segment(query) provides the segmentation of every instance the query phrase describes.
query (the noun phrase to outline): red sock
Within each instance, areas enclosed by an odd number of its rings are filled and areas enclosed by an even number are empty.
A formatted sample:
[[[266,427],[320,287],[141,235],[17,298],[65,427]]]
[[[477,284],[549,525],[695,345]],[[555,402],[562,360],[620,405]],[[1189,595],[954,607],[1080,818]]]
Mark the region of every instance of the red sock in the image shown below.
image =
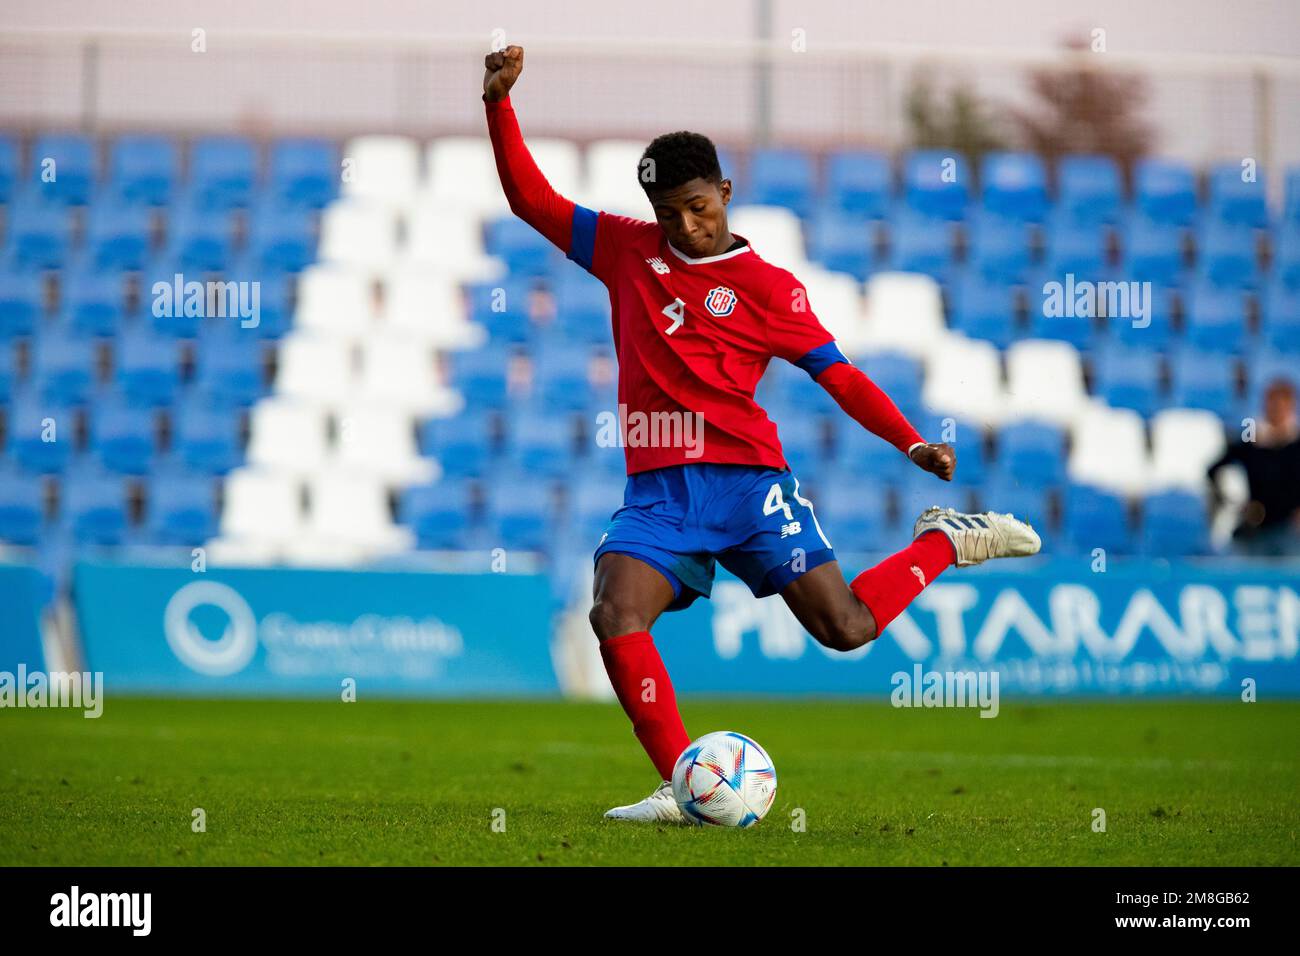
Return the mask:
[[[953,546],[942,532],[928,531],[915,540],[909,547],[885,559],[874,567],[858,575],[850,585],[851,590],[870,610],[876,622],[878,636],[886,626],[954,561]]]
[[[674,763],[690,742],[679,714],[672,684],[649,632],[642,631],[607,639],[600,646],[605,668],[621,705],[632,722],[635,734],[663,780],[671,779]]]

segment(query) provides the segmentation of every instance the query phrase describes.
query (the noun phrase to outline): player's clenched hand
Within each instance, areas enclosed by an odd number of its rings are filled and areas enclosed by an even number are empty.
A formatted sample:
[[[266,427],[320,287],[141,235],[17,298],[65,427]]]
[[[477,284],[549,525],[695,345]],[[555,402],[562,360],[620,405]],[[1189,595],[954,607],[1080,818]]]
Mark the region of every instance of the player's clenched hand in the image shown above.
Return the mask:
[[[955,470],[956,456],[950,445],[943,443],[930,443],[915,448],[910,455],[915,464],[924,470],[930,472],[947,481],[951,481]]]
[[[490,53],[485,57],[485,74],[483,86],[486,100],[494,102],[506,97],[522,71],[524,52],[522,46],[510,45],[502,51]]]

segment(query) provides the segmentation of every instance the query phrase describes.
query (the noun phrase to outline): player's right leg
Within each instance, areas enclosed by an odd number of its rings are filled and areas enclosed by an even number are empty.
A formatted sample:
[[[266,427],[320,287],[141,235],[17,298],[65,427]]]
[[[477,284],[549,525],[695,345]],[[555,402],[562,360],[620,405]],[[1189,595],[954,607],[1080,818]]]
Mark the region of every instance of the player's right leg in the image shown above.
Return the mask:
[[[678,592],[664,572],[636,557],[624,553],[608,552],[601,554],[596,565],[593,606],[589,619],[601,646],[602,659],[616,695],[632,723],[634,732],[663,781],[649,797],[630,805],[612,808],[605,814],[606,818],[647,822],[685,823],[669,785],[674,763],[690,741],[678,711],[673,687],[649,631],[655,620],[678,599]]]

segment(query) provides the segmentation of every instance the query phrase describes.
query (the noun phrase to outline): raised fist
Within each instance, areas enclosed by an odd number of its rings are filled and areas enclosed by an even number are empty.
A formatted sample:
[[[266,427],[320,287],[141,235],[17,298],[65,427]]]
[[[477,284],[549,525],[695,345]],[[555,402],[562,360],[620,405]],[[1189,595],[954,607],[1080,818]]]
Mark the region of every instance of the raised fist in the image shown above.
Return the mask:
[[[522,71],[524,51],[522,47],[515,45],[505,47],[503,51],[490,53],[485,57],[484,96],[487,101],[496,102],[506,97]]]

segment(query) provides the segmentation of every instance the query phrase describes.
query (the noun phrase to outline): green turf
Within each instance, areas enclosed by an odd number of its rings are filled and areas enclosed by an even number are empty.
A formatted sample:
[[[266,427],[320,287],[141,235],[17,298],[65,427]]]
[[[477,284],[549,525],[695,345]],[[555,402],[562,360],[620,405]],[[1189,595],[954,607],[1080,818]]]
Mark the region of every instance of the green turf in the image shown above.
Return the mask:
[[[885,702],[733,700],[684,703],[688,729],[742,729],[769,749],[780,775],[777,800],[766,822],[750,832],[605,823],[605,808],[645,796],[656,780],[619,710],[609,705],[555,703],[295,702],[111,699],[98,721],[67,711],[0,710],[0,864],[884,864],[1297,865],[1300,822],[1300,702],[1005,703],[996,719],[982,719],[972,710],[895,710]],[[206,833],[191,832],[191,811],[206,810]],[[1107,833],[1092,832],[1093,808],[1106,810]],[[790,827],[796,808],[806,815],[806,832]],[[492,830],[496,808],[504,810],[505,832]]]

